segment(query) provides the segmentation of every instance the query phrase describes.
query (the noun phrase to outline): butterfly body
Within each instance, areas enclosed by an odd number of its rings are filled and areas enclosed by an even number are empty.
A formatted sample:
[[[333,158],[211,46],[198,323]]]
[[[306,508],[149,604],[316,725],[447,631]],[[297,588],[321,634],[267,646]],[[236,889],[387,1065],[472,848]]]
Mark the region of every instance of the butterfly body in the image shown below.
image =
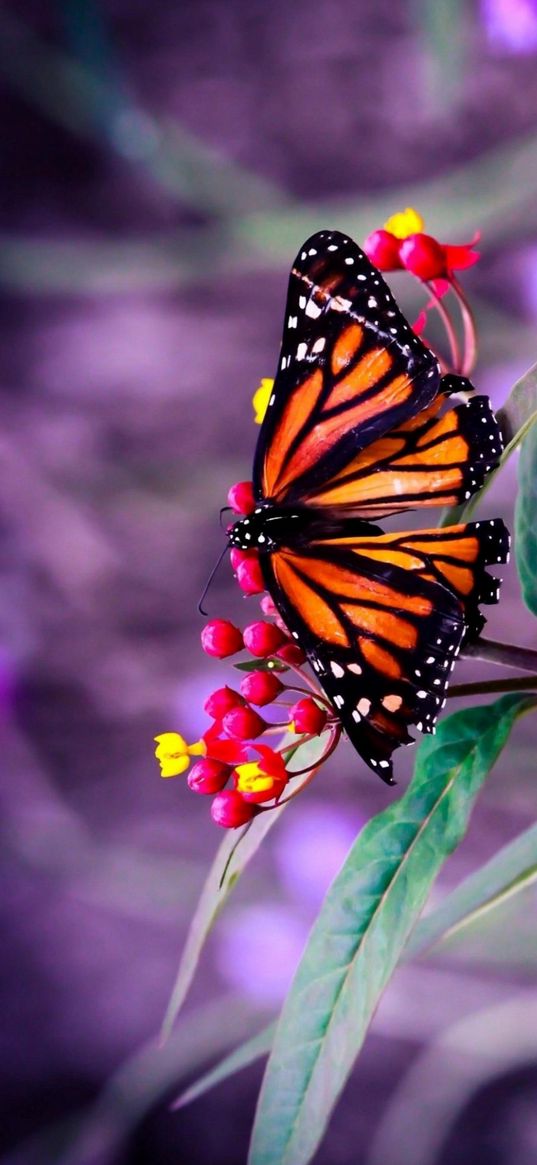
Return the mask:
[[[301,508],[280,506],[268,500],[264,500],[249,516],[236,522],[229,533],[229,545],[245,550],[256,548],[263,556],[283,547],[290,549],[304,549],[313,542],[336,537],[382,534],[380,528],[364,520],[347,518],[329,510],[321,511],[305,506]]]
[[[509,536],[501,519],[407,532],[385,532],[376,522],[413,508],[457,504],[468,499],[498,462],[503,447],[499,427],[486,397],[476,395],[452,406],[449,396],[473,389],[468,380],[452,375],[441,377],[438,362],[405,321],[381,275],[350,239],[336,231],[321,231],[302,246],[291,272],[279,366],[254,458],[254,511],[231,528],[230,545],[259,551],[265,585],[290,632],[303,649],[356,751],[388,783],[392,783],[392,753],[399,745],[413,742],[408,727],[433,733],[456,656],[466,638],[478,635],[484,623],[479,604],[497,602],[499,583],[484,568],[508,558]]]

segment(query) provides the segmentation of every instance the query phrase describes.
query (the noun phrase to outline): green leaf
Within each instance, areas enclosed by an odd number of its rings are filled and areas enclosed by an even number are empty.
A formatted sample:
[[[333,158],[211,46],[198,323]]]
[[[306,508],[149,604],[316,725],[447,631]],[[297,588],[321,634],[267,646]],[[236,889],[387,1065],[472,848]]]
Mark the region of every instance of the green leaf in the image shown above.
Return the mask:
[[[516,893],[524,889],[537,879],[537,823],[525,831],[519,837],[501,849],[477,871],[469,876],[453,891],[425,918],[418,923],[405,950],[405,960],[420,953],[469,924]]]
[[[536,521],[537,491],[537,427],[533,427],[526,437],[522,447],[519,465],[519,487],[515,510],[515,556],[524,602],[533,614],[537,616],[537,525]]]
[[[480,504],[483,498],[513,452],[528,435],[537,419],[537,362],[515,383],[503,407],[497,411],[497,415],[504,441],[504,449],[497,468],[489,474],[481,490],[472,497],[468,503],[448,509],[443,515],[441,523],[443,527],[463,521],[468,521]]]
[[[266,812],[257,817],[237,837],[237,831],[231,830],[225,833],[207,877],[197,906],[192,919],[176,978],[161,1029],[161,1041],[167,1041],[192,982],[202,950],[218,915],[239,877],[256,852],[268,832],[276,822],[285,807],[283,806],[270,812]]]
[[[231,1075],[235,1074],[270,1052],[274,1038],[276,1023],[271,1023],[264,1028],[256,1035],[242,1044],[222,1060],[210,1071],[200,1077],[176,1099],[172,1106],[173,1110],[186,1106],[217,1085]]]
[[[281,672],[289,670],[287,664],[276,658],[268,659],[256,659],[239,663],[233,665],[236,670],[247,672],[258,671],[276,671]]]
[[[469,876],[432,911],[430,915],[418,922],[402,955],[402,961],[406,962],[428,950],[444,939],[453,935],[514,895],[530,886],[537,878],[537,824],[528,829],[512,842],[505,846],[477,871]],[[270,1052],[277,1026],[273,1022],[261,1032],[235,1049],[210,1071],[193,1083],[177,1100],[174,1107],[181,1107],[196,1099],[231,1075],[241,1070]]]
[[[167,1040],[193,980],[198,962],[206,940],[222,908],[240,875],[253,857],[267,834],[276,823],[285,808],[285,804],[262,813],[239,833],[235,830],[227,831],[220,845],[206,880],[196,909],[192,919],[177,975],[161,1029],[161,1040]],[[288,757],[287,766],[289,772],[301,770],[318,762],[324,754],[330,734],[325,732],[321,736],[302,744],[298,744],[292,756],[292,768]],[[286,797],[304,778],[293,779],[292,775],[286,787]],[[289,733],[283,740],[283,745],[294,746],[297,738]]]
[[[329,890],[282,1011],[259,1100],[248,1165],[307,1165],[319,1144],[331,1112],[349,1074],[383,990],[390,978],[440,867],[464,835],[477,792],[504,745],[517,716],[534,705],[535,698],[509,694],[491,706],[468,709],[454,714],[440,724],[437,735],[422,742],[413,779],[405,795],[367,825],[356,841],[343,868]]]

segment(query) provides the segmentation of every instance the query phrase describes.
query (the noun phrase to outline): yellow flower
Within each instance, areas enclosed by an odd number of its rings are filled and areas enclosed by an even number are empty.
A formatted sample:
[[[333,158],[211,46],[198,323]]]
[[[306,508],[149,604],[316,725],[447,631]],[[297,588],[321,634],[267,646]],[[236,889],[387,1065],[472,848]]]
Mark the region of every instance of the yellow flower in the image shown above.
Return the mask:
[[[403,211],[393,214],[384,224],[384,229],[388,231],[397,238],[402,240],[411,235],[422,232],[424,227],[424,222],[422,218],[414,208],[408,207]]]
[[[252,402],[254,410],[254,419],[256,424],[261,424],[265,416],[268,406],[274,383],[273,378],[262,378],[260,384],[253,397]]]
[[[272,789],[274,785],[274,778],[262,770],[258,762],[248,762],[236,766],[236,787],[239,792],[248,794],[255,793],[260,793]]]
[[[191,756],[204,756],[206,752],[206,747],[202,739],[189,746],[182,736],[175,732],[167,732],[154,737],[157,744],[155,755],[160,764],[162,777],[167,778],[176,776],[184,772],[189,766]]]

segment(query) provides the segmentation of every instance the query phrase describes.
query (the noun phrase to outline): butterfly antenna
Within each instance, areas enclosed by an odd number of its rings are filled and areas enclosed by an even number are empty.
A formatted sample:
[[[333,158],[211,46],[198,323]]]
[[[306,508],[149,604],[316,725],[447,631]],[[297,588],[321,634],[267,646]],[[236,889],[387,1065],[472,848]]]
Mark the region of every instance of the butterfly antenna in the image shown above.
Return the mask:
[[[222,515],[227,512],[231,512],[232,508],[231,506],[225,506],[220,509],[220,513],[219,516],[220,520],[220,524],[222,528]]]
[[[210,574],[202,594],[198,603],[198,609],[199,613],[205,616],[209,613],[204,610],[202,605],[210,586],[227,551],[228,547],[226,544],[217,560],[217,561]]]

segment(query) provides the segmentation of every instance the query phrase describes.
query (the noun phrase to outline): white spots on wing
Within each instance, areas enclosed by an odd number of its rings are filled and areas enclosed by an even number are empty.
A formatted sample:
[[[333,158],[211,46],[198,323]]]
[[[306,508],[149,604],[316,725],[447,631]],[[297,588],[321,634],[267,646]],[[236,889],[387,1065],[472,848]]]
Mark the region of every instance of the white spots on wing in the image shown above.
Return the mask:
[[[262,544],[265,543],[266,539],[265,535],[261,533],[261,534],[258,535],[258,543]]]
[[[325,337],[320,337],[313,346],[312,351],[315,354],[321,353],[325,347],[326,341]]]
[[[367,302],[367,306],[371,308],[374,308],[378,306],[378,302],[376,298],[374,296],[370,296]]]
[[[442,641],[442,639],[438,637],[436,641],[437,645],[441,645]]]
[[[338,246],[334,244],[332,244],[328,246],[327,250],[333,252],[338,250]]]
[[[317,251],[315,248],[311,248],[308,252],[309,257],[310,256],[314,256],[317,255]]]
[[[344,668],[340,664],[335,661],[331,661],[330,667],[333,675],[337,678],[341,678],[344,674]]]
[[[338,694],[334,697],[334,704],[335,704],[337,708],[342,708],[344,704],[344,698],[342,695]]]
[[[362,675],[362,669],[360,665],[356,663],[352,663],[348,665],[348,670],[354,674],[358,675]]]
[[[390,694],[382,699],[382,704],[389,712],[397,712],[400,708],[402,704],[402,697],[396,694]]]
[[[416,727],[418,731],[422,732],[423,730],[423,723],[420,721],[416,723]]]
[[[380,760],[379,763],[379,767],[384,768],[388,768],[389,766],[389,761],[385,760]]]
[[[360,714],[357,710],[353,710],[352,715],[353,720],[357,723],[359,723],[361,719],[361,715]]]
[[[305,342],[301,342],[297,348],[296,356],[298,361],[305,359],[307,352],[307,345]]]
[[[349,265],[354,265],[354,258],[351,256],[349,256],[345,258],[345,264],[351,266]]]
[[[318,306],[313,299],[310,299],[307,304],[305,311],[305,314],[315,320],[321,313],[321,307]]]
[[[362,716],[367,716],[371,707],[371,701],[363,696],[358,703],[356,709],[360,714]]]
[[[417,697],[420,699],[424,699],[427,697],[427,693],[425,690],[421,689],[417,691]]]
[[[298,317],[296,316],[289,316],[288,319],[288,326],[290,329],[294,329],[297,327],[298,323]]]
[[[307,301],[306,296],[302,295],[299,298],[299,307],[303,310],[305,309]]]
[[[304,251],[302,251],[300,256],[301,260],[305,260],[307,257],[307,253]]]
[[[272,394],[269,400],[269,407],[273,405],[275,400],[275,394]]]
[[[426,659],[426,663],[428,664],[432,664],[435,662],[435,658],[434,656],[430,656]]]
[[[367,278],[367,276],[365,274],[361,273],[359,273],[357,277],[357,279],[361,281],[365,281]]]
[[[291,360],[291,356],[290,355],[286,357],[284,356],[281,361],[281,369],[284,370],[290,365]]]

